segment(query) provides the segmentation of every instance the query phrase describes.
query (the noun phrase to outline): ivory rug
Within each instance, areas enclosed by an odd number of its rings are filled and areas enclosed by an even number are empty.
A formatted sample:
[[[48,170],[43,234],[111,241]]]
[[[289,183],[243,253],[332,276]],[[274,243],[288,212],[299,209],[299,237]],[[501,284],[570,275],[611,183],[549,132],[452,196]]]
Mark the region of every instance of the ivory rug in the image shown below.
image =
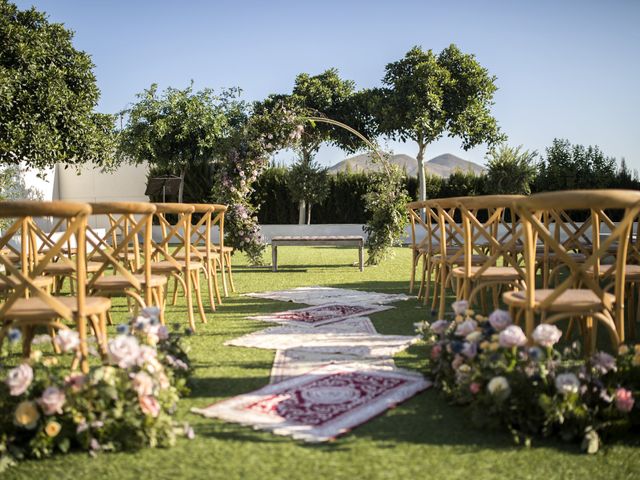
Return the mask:
[[[256,429],[267,430],[279,435],[286,435],[309,442],[319,442],[331,440],[429,387],[430,383],[421,376],[401,370],[379,370],[354,363],[347,365],[330,365],[265,387],[256,391],[231,398],[202,409],[191,410],[210,418],[216,418],[251,426]]]
[[[384,304],[407,300],[413,297],[402,294],[388,294],[330,287],[325,287],[315,286],[313,287],[301,287],[289,290],[253,293],[245,294],[248,296],[259,298],[298,303],[310,305],[319,305],[327,303],[368,304],[368,305],[379,304]]]

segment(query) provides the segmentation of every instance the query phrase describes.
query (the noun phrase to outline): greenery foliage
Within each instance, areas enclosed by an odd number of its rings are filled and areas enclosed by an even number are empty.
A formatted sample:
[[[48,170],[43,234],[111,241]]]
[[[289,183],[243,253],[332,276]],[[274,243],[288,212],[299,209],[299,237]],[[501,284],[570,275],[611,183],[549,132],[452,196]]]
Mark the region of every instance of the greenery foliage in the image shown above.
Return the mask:
[[[308,162],[296,162],[290,169],[287,176],[287,187],[293,201],[297,203],[304,202],[307,210],[307,224],[311,224],[311,209],[312,205],[317,204],[325,200],[329,194],[328,187],[328,177],[326,168],[322,168],[313,160]]]
[[[33,9],[21,11],[7,0],[0,0],[0,163],[13,164],[24,162],[31,168],[45,168],[56,164],[77,165],[87,162],[93,162],[102,166],[109,166],[115,145],[113,132],[114,116],[97,113],[93,111],[98,102],[99,92],[93,72],[93,64],[89,55],[74,48],[72,43],[73,33],[57,23],[50,23],[46,15]]]

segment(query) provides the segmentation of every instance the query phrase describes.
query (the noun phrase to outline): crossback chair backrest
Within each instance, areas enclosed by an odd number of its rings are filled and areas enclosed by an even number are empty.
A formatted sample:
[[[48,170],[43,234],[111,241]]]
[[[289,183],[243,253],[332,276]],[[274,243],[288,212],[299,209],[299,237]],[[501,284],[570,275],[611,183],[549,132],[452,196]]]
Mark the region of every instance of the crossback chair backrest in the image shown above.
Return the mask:
[[[407,208],[411,231],[411,246],[414,251],[421,250],[429,254],[440,251],[440,236],[438,218],[436,207],[432,200],[423,201],[411,202],[407,204]]]
[[[465,273],[468,278],[479,277],[491,267],[501,265],[515,268],[523,280],[525,273],[518,260],[516,246],[521,243],[522,229],[513,210],[513,205],[526,197],[519,195],[490,195],[486,196],[467,197],[458,199],[458,207],[460,212],[464,234],[464,263]],[[481,255],[486,258],[472,273],[472,255]]]
[[[92,228],[88,227],[87,240],[91,248],[87,256],[89,261],[97,261],[103,264],[89,277],[88,286],[91,290],[99,278],[109,269],[122,276],[137,290],[143,290],[143,286],[134,273],[142,273],[145,280],[145,285],[150,285],[151,269],[151,254],[152,222],[156,207],[152,203],[130,202],[100,202],[91,204],[93,214],[108,217],[110,226],[108,230],[100,235],[94,232]],[[145,301],[150,302],[150,291],[145,289]],[[129,252],[135,256],[133,262],[129,262]]]
[[[640,212],[640,192],[625,190],[582,190],[545,193],[534,195],[517,203],[515,207],[522,222],[525,240],[526,290],[526,308],[530,310],[536,308],[541,311],[548,310],[557,299],[567,290],[576,288],[587,289],[595,294],[605,309],[615,321],[618,337],[623,337],[623,314],[625,283],[625,266],[630,235],[634,220]],[[567,276],[557,284],[551,294],[540,300],[535,298],[535,265],[536,245],[539,238],[553,255],[567,267]],[[563,241],[550,228],[550,224],[556,224],[556,229],[565,217],[564,213],[583,212],[588,213],[587,230],[580,228],[580,236],[585,236],[592,245],[592,249],[582,251],[586,258],[584,262],[578,261],[571,256],[569,248],[575,247]],[[602,260],[611,256],[611,248],[615,246],[614,263],[608,267],[606,274],[614,288],[613,299],[608,295],[602,281]],[[623,214],[620,221],[613,223],[605,211],[614,209],[621,210]],[[609,236],[601,241],[601,228],[604,223],[611,231]]]
[[[437,235],[439,247],[439,254],[451,264],[462,264],[464,260],[464,230],[460,222],[459,201],[462,197],[453,197],[451,198],[435,199],[431,201],[435,212],[437,223]]]
[[[194,205],[175,203],[155,203],[156,210],[155,217],[159,223],[161,236],[157,241],[153,239],[151,241],[152,246],[151,253],[152,261],[165,260],[172,264],[178,271],[182,270],[181,262],[175,258],[180,254],[184,255],[187,271],[191,261],[191,255],[195,249],[191,249],[191,220],[195,209]],[[177,216],[177,221],[171,222],[171,216]]]
[[[219,245],[221,249],[224,245],[224,217],[227,210],[227,206],[218,204],[191,204],[194,208],[194,214],[200,214],[200,219],[191,227],[191,243],[195,250],[212,251]],[[217,225],[219,231],[218,240],[217,245],[211,235],[211,229]]]
[[[4,318],[8,310],[19,298],[32,297],[39,298],[60,317],[70,321],[73,320],[72,309],[47,291],[38,286],[35,280],[43,274],[47,266],[55,260],[62,261],[73,266],[76,274],[77,287],[76,298],[77,303],[76,311],[79,318],[85,317],[86,279],[86,227],[91,208],[88,204],[72,202],[43,202],[20,201],[16,202],[0,202],[0,218],[11,218],[13,222],[0,238],[0,249],[6,247],[14,236],[20,237],[20,250],[21,260],[19,268],[4,255],[0,256],[0,262],[5,269],[0,275],[3,280],[10,281],[15,287],[0,309],[0,318]],[[44,233],[35,220],[44,217],[54,218],[58,225],[66,225],[64,232],[53,239],[50,233]],[[72,256],[66,247],[72,238],[77,246]],[[41,255],[34,254],[33,249]],[[46,248],[38,247],[46,244]]]

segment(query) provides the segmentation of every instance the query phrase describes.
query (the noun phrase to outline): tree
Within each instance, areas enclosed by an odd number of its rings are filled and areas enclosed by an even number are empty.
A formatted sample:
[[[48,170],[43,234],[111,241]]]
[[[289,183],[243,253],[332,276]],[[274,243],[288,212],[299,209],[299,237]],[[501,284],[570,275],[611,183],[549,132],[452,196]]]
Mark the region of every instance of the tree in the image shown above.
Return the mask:
[[[157,85],[154,84],[136,97],[140,100],[122,114],[128,114],[127,122],[120,134],[120,160],[136,163],[146,162],[161,168],[178,173],[181,179],[178,197],[178,202],[182,202],[184,193],[184,179],[190,166],[210,161],[223,138],[228,137],[235,124],[243,121],[245,106],[238,98],[239,89],[223,90],[220,95],[215,95],[212,89],[206,89],[194,93],[192,85],[182,90],[168,87],[162,94],[158,93]]]
[[[491,149],[487,158],[487,174],[488,190],[495,194],[522,194],[527,195],[531,193],[531,185],[536,178],[537,168],[534,162],[537,155],[536,151],[532,152],[527,150],[521,151],[523,146],[513,147],[503,144],[495,149]]]
[[[414,47],[400,60],[387,65],[382,88],[375,89],[370,92],[377,119],[378,132],[400,141],[412,140],[418,144],[417,160],[420,183],[419,196],[423,201],[426,197],[425,192],[424,156],[427,146],[447,133],[451,137],[460,137],[465,150],[483,143],[494,144],[505,139],[490,111],[496,87],[495,83],[496,77],[489,75],[488,71],[478,63],[473,55],[463,53],[454,45],[450,45],[437,56],[432,50],[424,51],[419,47]]]
[[[23,161],[30,168],[46,168],[58,163],[77,165],[87,162],[108,166],[112,157],[114,145],[114,116],[93,112],[100,95],[92,70],[94,66],[89,55],[74,48],[72,44],[73,33],[65,29],[63,25],[49,22],[46,15],[33,9],[22,11],[6,0],[0,0],[0,163],[17,165]]]
[[[341,121],[348,110],[347,103],[354,90],[355,82],[348,80],[342,80],[339,76],[338,70],[333,68],[314,76],[302,72],[296,77],[292,93],[288,95],[272,95],[259,105],[258,110],[267,110],[280,103],[284,103],[302,114],[310,116],[321,116]],[[302,171],[309,172],[313,160],[317,152],[323,143],[335,143],[334,136],[336,131],[334,127],[323,123],[307,122],[295,150],[299,156],[297,164]],[[305,223],[305,212],[306,206],[305,195],[301,193],[296,195],[299,200],[299,224]],[[306,217],[309,218],[311,212],[306,212]]]
[[[313,204],[318,204],[325,200],[328,194],[328,180],[326,168],[321,168],[316,162],[312,161],[306,162],[301,162],[292,166],[288,173],[287,186],[293,200],[306,204],[307,224],[311,224],[311,209]]]

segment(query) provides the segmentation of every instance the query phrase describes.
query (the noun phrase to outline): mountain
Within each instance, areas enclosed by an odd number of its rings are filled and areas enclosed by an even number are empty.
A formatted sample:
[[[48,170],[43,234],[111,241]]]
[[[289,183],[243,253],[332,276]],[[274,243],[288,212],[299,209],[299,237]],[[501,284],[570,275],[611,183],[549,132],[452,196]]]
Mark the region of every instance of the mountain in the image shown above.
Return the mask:
[[[477,164],[460,158],[452,154],[442,154],[424,163],[426,172],[443,177],[449,177],[454,170],[458,169],[466,172],[470,170],[477,174],[484,172],[485,168]],[[328,172],[334,174],[341,171],[359,172],[376,171],[380,168],[379,164],[373,162],[369,154],[361,154],[346,159],[334,165],[328,169]],[[396,154],[391,157],[390,161],[406,171],[409,176],[417,176],[417,160],[409,155],[403,154]]]

